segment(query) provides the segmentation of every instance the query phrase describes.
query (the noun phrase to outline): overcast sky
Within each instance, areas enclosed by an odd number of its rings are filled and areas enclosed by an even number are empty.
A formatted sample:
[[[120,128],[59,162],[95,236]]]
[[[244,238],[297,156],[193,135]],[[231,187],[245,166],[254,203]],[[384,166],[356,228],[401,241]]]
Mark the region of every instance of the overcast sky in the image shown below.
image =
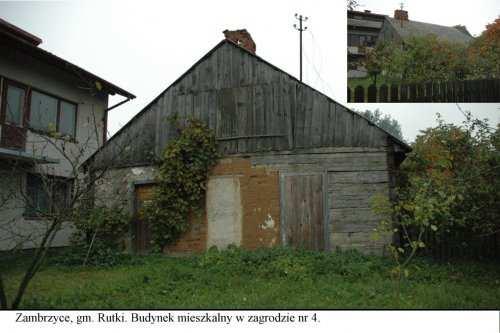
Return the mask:
[[[251,33],[257,45],[257,54],[294,76],[298,76],[298,33],[293,28],[295,12],[309,16],[308,29],[304,35],[304,81],[343,104],[346,98],[346,26],[345,1],[339,0],[296,1],[292,0],[263,0],[243,1],[237,0],[127,1],[100,1],[45,2],[0,2],[0,17],[42,38],[41,47],[106,79],[136,95],[136,99],[110,112],[109,129],[113,134],[179,76],[223,38],[222,30],[245,28]],[[492,22],[500,13],[500,0],[461,1],[451,0],[406,0],[405,7],[409,11],[410,19],[446,25],[464,24],[474,34],[480,34],[486,24]],[[457,123],[463,122],[463,117],[454,104],[348,104],[349,107],[361,110],[378,108],[384,113],[389,113],[401,123],[405,138],[410,141],[422,130],[434,124],[436,112],[440,112],[445,120]],[[494,123],[500,122],[500,104],[465,104],[461,107],[482,118],[488,118]],[[401,1],[361,0],[361,10],[368,9],[376,13],[391,14]],[[120,101],[119,97],[112,97],[110,104]]]

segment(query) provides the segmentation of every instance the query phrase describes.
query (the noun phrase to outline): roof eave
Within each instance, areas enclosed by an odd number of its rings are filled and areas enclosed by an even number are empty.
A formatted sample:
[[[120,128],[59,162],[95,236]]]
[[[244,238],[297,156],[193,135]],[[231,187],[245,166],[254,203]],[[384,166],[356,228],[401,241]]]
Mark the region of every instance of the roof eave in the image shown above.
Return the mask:
[[[134,99],[136,96],[131,93],[104,79],[76,65],[41,48],[33,44],[25,42],[4,32],[0,31],[0,35],[5,36],[4,41],[7,44],[13,45],[22,51],[45,62],[57,67],[69,73],[80,77],[84,77],[95,85],[97,81],[102,88],[104,91],[110,95],[118,94],[129,99]]]

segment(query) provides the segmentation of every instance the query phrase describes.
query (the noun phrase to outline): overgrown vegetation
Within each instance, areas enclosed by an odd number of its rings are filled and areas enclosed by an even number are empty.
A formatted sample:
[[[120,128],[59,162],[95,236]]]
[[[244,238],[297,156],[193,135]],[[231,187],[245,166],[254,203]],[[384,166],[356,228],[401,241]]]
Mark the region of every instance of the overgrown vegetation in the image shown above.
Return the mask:
[[[182,126],[176,119],[171,119],[178,131],[178,137],[170,141],[166,147],[160,162],[155,193],[152,201],[146,205],[142,213],[144,218],[148,223],[151,230],[152,240],[156,249],[160,250],[166,245],[174,241],[187,229],[190,213],[200,207],[201,201],[204,197],[209,169],[215,165],[219,156],[216,145],[214,133],[202,121],[194,119],[188,120],[186,125]]]
[[[486,120],[474,119],[470,113],[465,113],[466,119],[462,126],[446,123],[438,116],[438,126],[423,131],[412,146],[413,150],[407,157],[401,168],[400,185],[396,192],[396,202],[391,204],[385,196],[378,196],[374,201],[374,208],[376,212],[385,217],[378,228],[378,232],[396,232],[402,235],[400,244],[389,246],[396,264],[393,271],[400,282],[402,275],[408,276],[409,272],[407,267],[419,250],[428,246],[424,241],[424,234],[431,233],[438,242],[449,235],[453,235],[458,231],[467,230],[473,237],[478,238],[500,233],[500,145],[500,125],[496,129],[490,128]],[[464,241],[463,246],[469,246]]]
[[[403,46],[395,42],[385,42],[379,43],[373,51],[367,54],[365,65],[369,73],[381,73],[386,81],[394,83],[415,83],[429,81],[446,81],[464,78],[468,71],[467,66],[466,47],[462,45],[447,42],[440,40],[435,35],[430,35],[425,37],[412,37],[405,41]]]
[[[106,260],[115,253],[118,254],[125,249],[124,238],[129,232],[131,217],[127,210],[120,207],[107,207],[103,206],[89,209],[84,209],[78,212],[73,220],[76,231],[72,236],[72,241],[73,245],[69,261],[71,262],[80,260],[80,264],[86,265],[90,259],[94,264],[102,260]]]
[[[497,264],[464,264],[444,265],[418,259],[412,263],[412,274],[401,288],[401,298],[396,297],[390,274],[392,264],[389,259],[375,256],[365,256],[355,252],[334,253],[310,252],[279,248],[245,251],[234,247],[224,251],[210,250],[206,253],[198,256],[175,258],[156,255],[142,257],[143,265],[131,265],[126,263],[112,267],[67,267],[50,265],[42,269],[31,284],[21,305],[22,308],[231,308],[239,309],[246,308],[422,308],[467,309],[496,308],[500,306],[500,271]],[[21,260],[16,259],[17,265],[6,265],[10,268],[6,273],[9,295],[13,292],[11,281],[19,277]]]
[[[470,67],[470,76],[476,78],[500,78],[500,17],[493,22],[487,25],[485,31],[474,41],[469,49],[467,54]]]
[[[485,31],[468,45],[452,43],[438,39],[434,34],[422,37],[412,37],[406,40],[403,45],[393,41],[379,43],[372,52],[368,53],[364,65],[369,75],[369,81],[350,82],[349,86],[353,87],[354,83],[363,83],[377,81],[377,85],[392,83],[418,83],[432,81],[447,81],[467,79],[479,79],[500,78],[500,22],[500,18],[487,25]]]

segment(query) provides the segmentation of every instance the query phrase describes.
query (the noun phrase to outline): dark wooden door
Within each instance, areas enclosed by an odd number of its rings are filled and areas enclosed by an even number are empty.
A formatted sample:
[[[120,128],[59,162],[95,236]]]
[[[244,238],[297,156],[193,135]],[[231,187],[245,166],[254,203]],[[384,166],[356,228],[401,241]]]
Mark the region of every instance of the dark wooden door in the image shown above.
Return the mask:
[[[326,229],[324,206],[323,174],[312,174],[304,175],[300,175],[282,175],[282,184],[282,238],[284,245],[311,250],[322,250],[326,249],[325,242]]]
[[[143,217],[142,213],[142,209],[143,205],[152,199],[154,189],[154,185],[150,184],[146,185],[137,185],[135,189],[135,216],[133,230],[134,228],[134,248],[137,253],[146,253],[150,250],[151,246],[151,231]]]

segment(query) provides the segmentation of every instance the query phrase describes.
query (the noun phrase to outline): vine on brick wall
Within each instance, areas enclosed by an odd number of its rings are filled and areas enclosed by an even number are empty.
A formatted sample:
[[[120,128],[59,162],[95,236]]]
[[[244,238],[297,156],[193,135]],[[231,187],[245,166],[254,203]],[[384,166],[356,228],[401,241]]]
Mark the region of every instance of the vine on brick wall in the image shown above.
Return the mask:
[[[176,125],[178,133],[177,138],[170,141],[167,145],[161,158],[157,179],[158,184],[152,200],[143,209],[144,218],[150,227],[154,247],[159,250],[178,239],[182,233],[186,231],[188,226],[188,218],[191,211],[199,208],[205,193],[208,174],[211,168],[216,164],[219,157],[216,146],[215,135],[203,122],[195,119],[188,120],[185,126],[181,126],[175,118],[170,120]]]

